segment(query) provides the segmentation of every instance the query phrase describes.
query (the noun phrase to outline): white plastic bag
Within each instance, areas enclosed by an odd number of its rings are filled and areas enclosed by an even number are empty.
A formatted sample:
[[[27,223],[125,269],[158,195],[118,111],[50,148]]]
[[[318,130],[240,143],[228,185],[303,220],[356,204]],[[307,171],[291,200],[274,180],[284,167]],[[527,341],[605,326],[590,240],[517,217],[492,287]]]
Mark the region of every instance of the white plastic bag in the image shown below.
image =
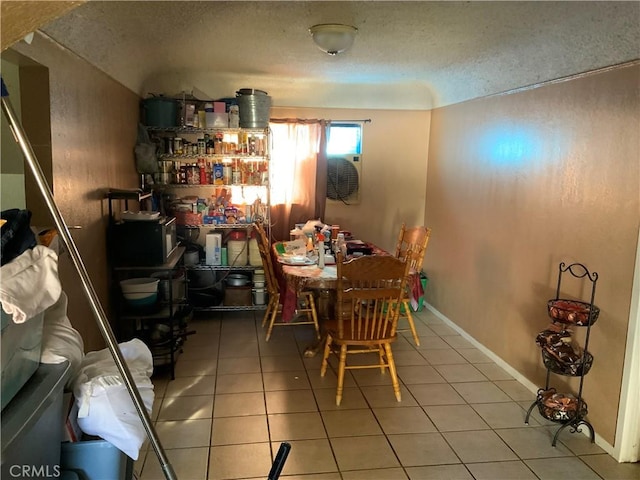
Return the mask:
[[[98,436],[111,443],[134,460],[137,460],[140,448],[146,436],[144,427],[127,389],[118,371],[110,352],[106,349],[86,354],[74,383],[73,390],[78,408],[78,425],[84,433]],[[150,379],[153,368],[151,352],[141,340],[135,339],[119,345],[120,349],[138,389],[146,410],[151,413],[154,397],[153,385]]]

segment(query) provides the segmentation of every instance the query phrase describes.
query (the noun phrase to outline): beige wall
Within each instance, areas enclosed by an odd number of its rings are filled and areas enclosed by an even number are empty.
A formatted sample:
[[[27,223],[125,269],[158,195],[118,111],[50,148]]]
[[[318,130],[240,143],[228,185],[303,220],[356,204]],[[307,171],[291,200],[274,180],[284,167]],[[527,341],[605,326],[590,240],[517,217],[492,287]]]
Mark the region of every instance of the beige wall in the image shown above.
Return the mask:
[[[534,383],[543,387],[545,375],[535,337],[549,322],[545,303],[555,295],[559,262],[580,262],[599,274],[595,302],[601,309],[600,318],[592,329],[589,349],[595,358],[593,368],[585,379],[583,392],[596,433],[613,445],[616,425],[640,215],[639,184],[640,67],[635,65],[518,93],[473,101],[437,110],[432,113],[425,223],[434,229],[425,266],[430,278],[427,299],[429,303]],[[561,295],[589,300],[590,288],[585,282],[564,280]],[[556,376],[556,385],[564,379]]]
[[[109,310],[109,271],[106,261],[105,239],[108,209],[105,194],[108,188],[138,188],[133,154],[139,112],[137,96],[82,60],[36,34],[32,45],[18,44],[13,49],[49,69],[52,172],[55,200],[67,224],[82,226],[81,230],[73,230],[72,235],[79,250],[95,289],[105,309]],[[103,348],[104,344],[96,323],[69,255],[60,256],[60,277],[65,291],[69,297],[69,317],[73,325],[82,334],[87,351]]]
[[[361,195],[359,204],[345,205],[340,202],[328,201],[323,222],[331,224],[338,224],[351,231],[357,237],[371,241],[388,250],[393,250],[402,221],[412,226],[423,224],[426,189],[427,153],[429,139],[430,111],[409,111],[291,108],[273,107],[271,113],[272,118],[315,118],[339,121],[343,120],[372,119],[364,125],[363,140]]]

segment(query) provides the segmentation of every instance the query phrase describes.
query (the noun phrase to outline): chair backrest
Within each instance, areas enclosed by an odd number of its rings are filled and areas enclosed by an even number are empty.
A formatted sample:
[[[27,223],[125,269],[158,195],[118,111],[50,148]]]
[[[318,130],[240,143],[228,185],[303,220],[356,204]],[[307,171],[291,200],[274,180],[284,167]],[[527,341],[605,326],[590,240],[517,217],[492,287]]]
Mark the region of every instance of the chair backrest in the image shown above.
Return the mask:
[[[378,255],[362,256],[345,261],[339,252],[337,262],[337,292],[336,313],[339,336],[366,342],[388,339],[395,336],[400,305],[409,272],[409,263],[395,257]]]
[[[271,246],[263,226],[260,222],[253,223],[253,225],[257,235],[257,242],[265,273],[265,277],[267,285],[267,290],[270,295],[278,294],[279,290],[279,286],[275,272],[271,254]]]
[[[399,234],[396,246],[395,257],[403,260],[407,259],[410,264],[410,270],[418,272],[422,269],[424,257],[430,236],[431,229],[423,226],[418,226],[410,228],[406,228],[405,224],[403,223]]]

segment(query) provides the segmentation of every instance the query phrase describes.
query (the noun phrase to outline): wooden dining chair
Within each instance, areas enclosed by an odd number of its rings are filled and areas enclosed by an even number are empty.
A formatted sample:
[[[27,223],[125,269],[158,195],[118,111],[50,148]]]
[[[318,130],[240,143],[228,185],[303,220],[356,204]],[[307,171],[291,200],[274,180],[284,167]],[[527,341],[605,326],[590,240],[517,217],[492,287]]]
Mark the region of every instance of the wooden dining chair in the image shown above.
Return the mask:
[[[339,347],[338,377],[336,396],[336,405],[340,405],[343,394],[344,376],[346,370],[380,368],[383,374],[388,367],[394,391],[397,400],[402,401],[391,345],[396,339],[396,331],[399,309],[405,289],[410,263],[391,256],[365,256],[354,258],[345,262],[340,252],[337,261],[337,302],[335,306],[334,318],[327,323],[327,335],[321,368],[321,377],[326,374],[328,359],[334,347]],[[370,364],[362,363],[347,365],[347,355],[377,353],[377,362]]]
[[[313,325],[315,329],[316,338],[320,339],[320,334],[316,307],[312,291],[304,291],[299,293],[297,300],[296,317],[288,322],[282,321],[281,316],[279,322],[277,319],[282,310],[282,306],[280,302],[280,285],[273,262],[271,250],[271,244],[262,223],[257,222],[253,224],[257,234],[257,242],[265,273],[267,291],[269,299],[262,323],[263,328],[268,325],[266,336],[266,341],[269,341],[274,327],[281,326]]]
[[[402,305],[399,316],[400,319],[406,318],[416,345],[420,345],[419,339],[411,311],[411,284],[415,281],[420,282],[420,273],[422,268],[424,257],[432,229],[422,226],[407,228],[403,222],[397,241],[395,253],[395,257],[408,262],[410,266],[410,275],[412,275],[407,285],[405,293],[402,300]]]

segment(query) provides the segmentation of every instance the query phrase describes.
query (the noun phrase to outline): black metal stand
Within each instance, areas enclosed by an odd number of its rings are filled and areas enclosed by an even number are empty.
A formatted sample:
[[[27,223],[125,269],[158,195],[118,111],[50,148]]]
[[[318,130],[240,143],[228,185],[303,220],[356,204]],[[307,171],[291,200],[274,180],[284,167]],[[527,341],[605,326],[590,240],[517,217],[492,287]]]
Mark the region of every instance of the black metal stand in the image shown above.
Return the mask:
[[[584,425],[589,430],[591,442],[595,442],[595,433],[593,427],[585,418],[588,412],[587,405],[582,396],[584,377],[590,368],[594,358],[588,351],[588,347],[591,327],[598,317],[599,310],[594,304],[596,284],[599,275],[595,272],[591,272],[582,264],[576,263],[566,266],[563,261],[559,265],[559,270],[555,301],[560,300],[561,281],[564,273],[568,272],[575,278],[587,278],[592,284],[590,301],[588,304],[580,302],[588,313],[586,321],[576,320],[577,316],[554,316],[550,307],[550,316],[553,323],[568,324],[587,328],[581,365],[575,374],[554,367],[552,362],[545,361],[544,353],[543,358],[547,371],[544,389],[538,390],[536,399],[528,409],[524,424],[528,424],[531,413],[536,406],[543,417],[551,421],[562,424],[558,429],[553,437],[552,444],[555,448],[560,432],[569,427],[571,433],[582,432],[580,426]],[[556,393],[556,389],[550,387],[550,373],[567,376],[576,376],[580,378],[577,398],[577,407],[574,415],[566,415],[559,411],[550,410],[544,403],[544,397]]]

